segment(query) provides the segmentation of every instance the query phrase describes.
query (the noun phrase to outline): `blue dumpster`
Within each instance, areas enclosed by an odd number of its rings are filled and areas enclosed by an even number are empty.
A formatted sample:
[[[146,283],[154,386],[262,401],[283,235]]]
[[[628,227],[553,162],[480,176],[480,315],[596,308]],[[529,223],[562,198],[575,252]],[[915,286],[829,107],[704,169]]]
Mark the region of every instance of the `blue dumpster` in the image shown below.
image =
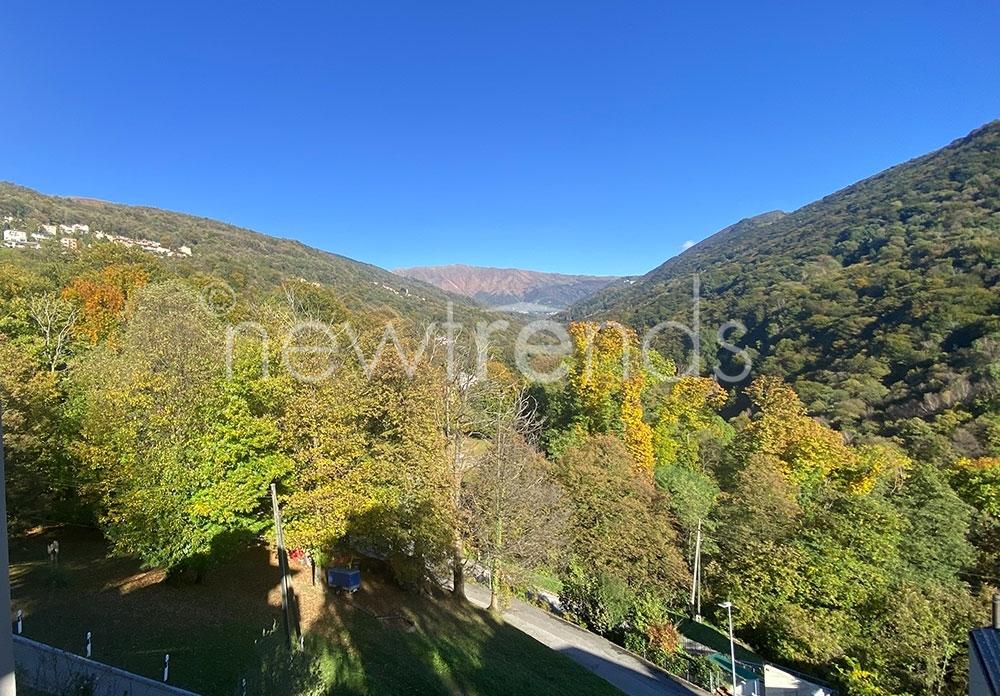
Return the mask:
[[[330,587],[341,589],[351,592],[359,590],[361,579],[360,569],[340,568],[332,568],[327,568],[327,582]]]

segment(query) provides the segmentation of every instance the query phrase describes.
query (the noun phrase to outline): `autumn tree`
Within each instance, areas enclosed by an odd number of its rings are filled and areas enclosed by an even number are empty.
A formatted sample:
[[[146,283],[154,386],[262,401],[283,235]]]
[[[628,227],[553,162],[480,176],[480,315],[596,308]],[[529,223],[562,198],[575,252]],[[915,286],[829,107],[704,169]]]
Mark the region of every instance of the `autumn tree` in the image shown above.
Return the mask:
[[[120,328],[133,293],[147,284],[149,277],[145,268],[137,264],[113,264],[75,277],[62,291],[63,298],[74,303],[79,309],[79,317],[74,326],[76,334],[92,344],[109,337]]]
[[[78,451],[91,471],[85,488],[99,507],[101,525],[116,553],[140,557],[147,565],[193,570],[198,578],[210,564],[257,538],[267,526],[267,484],[286,475],[291,464],[280,448],[280,433],[261,402],[258,385],[225,377],[221,352],[225,335],[212,316],[206,314],[195,293],[175,282],[147,287],[134,298],[134,314],[121,336],[120,347],[103,346],[90,352],[80,367],[79,404],[82,414],[82,440]]]
[[[0,408],[3,412],[3,419],[7,482],[8,510],[14,524],[53,520],[64,521],[78,521],[82,512],[80,502],[76,494],[79,474],[70,451],[70,444],[74,434],[75,420],[65,407],[64,385],[61,375],[51,371],[42,351],[41,341],[29,336],[19,341],[0,333]]]
[[[444,442],[437,419],[435,381],[430,372],[418,372],[411,378],[396,357],[387,353],[370,373],[360,368],[354,360],[345,360],[326,378],[316,382],[294,382],[281,422],[294,468],[286,496],[286,536],[290,544],[306,548],[321,558],[337,547],[359,547],[386,555],[400,579],[411,582],[423,579],[429,565],[436,567],[443,562],[450,546],[449,503],[450,488],[444,455]]]
[[[577,322],[569,325],[568,329],[573,345],[573,352],[569,362],[570,369],[562,399],[561,423],[556,424],[564,430],[560,437],[571,443],[587,434],[613,434],[620,438],[640,470],[651,472],[654,464],[652,430],[645,421],[642,396],[650,382],[635,331],[617,323],[598,324],[587,322]]]
[[[719,487],[713,476],[718,458],[732,439],[734,430],[718,413],[728,399],[728,395],[714,379],[700,377],[684,376],[658,389],[653,430],[653,450],[656,464],[655,477],[658,486],[669,493],[671,507],[685,536],[688,552],[693,555],[697,528],[710,533],[712,524],[709,514],[718,497]],[[710,543],[710,535],[704,538]]]
[[[567,516],[562,501],[562,493],[553,480],[550,465],[537,450],[534,444],[541,426],[533,401],[523,388],[499,390],[488,409],[490,441],[486,450],[470,473],[463,489],[463,507],[467,512],[471,543],[479,559],[489,568],[491,597],[490,610],[496,612],[501,611],[502,597],[512,584],[516,584],[520,574],[543,565],[553,565],[562,547]]]
[[[859,448],[849,447],[841,433],[810,417],[805,406],[791,387],[778,378],[760,376],[750,384],[745,392],[753,405],[753,416],[737,434],[731,445],[732,462],[738,466],[754,457],[767,457],[791,479],[808,490],[831,477],[857,493],[870,492],[880,478],[901,478],[910,464],[909,459],[896,448],[882,444]]]
[[[724,494],[714,513],[718,553],[711,553],[705,573],[711,595],[731,599],[739,610],[733,615],[739,632],[773,658],[802,666],[837,679],[848,689],[876,693],[912,693],[950,690],[961,680],[954,659],[964,638],[950,617],[953,611],[966,616],[973,599],[961,576],[973,557],[967,538],[971,510],[959,499],[934,464],[912,460],[892,442],[876,439],[851,446],[835,431],[810,417],[795,394],[778,380],[757,379],[748,390],[755,409],[749,419],[737,421],[738,432],[727,452],[729,475],[722,480]],[[978,475],[965,468],[955,477],[964,483]],[[938,612],[945,596],[949,609]],[[922,629],[913,630],[918,621],[928,622]]]
[[[620,615],[637,599],[634,593],[639,588],[656,596],[663,602],[679,602],[689,579],[687,568],[679,552],[673,517],[666,497],[643,472],[637,470],[631,455],[620,440],[610,435],[590,436],[565,452],[556,465],[557,477],[566,494],[571,510],[569,532],[571,559],[563,573],[564,589],[560,596],[574,614],[593,617],[607,612],[612,603],[621,608]]]

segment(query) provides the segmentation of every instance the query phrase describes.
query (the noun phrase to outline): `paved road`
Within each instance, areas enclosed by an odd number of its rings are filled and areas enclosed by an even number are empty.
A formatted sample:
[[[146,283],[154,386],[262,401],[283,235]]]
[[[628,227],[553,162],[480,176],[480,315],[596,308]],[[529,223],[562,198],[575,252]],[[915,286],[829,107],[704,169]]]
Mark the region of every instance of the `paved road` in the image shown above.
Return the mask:
[[[606,680],[630,696],[706,696],[704,692],[693,687],[648,664],[603,638],[559,619],[538,608],[514,599],[504,615],[506,622],[551,648],[565,654],[578,663]],[[489,605],[489,593],[487,589],[474,583],[466,583],[466,596],[474,604],[483,608]]]

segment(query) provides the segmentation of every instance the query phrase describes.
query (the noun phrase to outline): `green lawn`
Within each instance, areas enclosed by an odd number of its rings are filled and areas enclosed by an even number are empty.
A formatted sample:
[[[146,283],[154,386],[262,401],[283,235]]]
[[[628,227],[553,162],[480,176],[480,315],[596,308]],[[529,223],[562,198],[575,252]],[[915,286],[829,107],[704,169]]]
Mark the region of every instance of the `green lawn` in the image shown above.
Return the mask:
[[[24,609],[24,635],[75,652],[82,652],[86,631],[93,632],[93,658],[157,679],[161,672],[164,653],[171,654],[171,682],[204,694],[232,695],[241,678],[254,672],[265,649],[255,645],[264,631],[281,622],[277,570],[265,550],[257,550],[214,572],[201,585],[165,583],[160,572],[142,573],[133,562],[105,558],[103,542],[88,530],[64,530],[11,541],[13,609]],[[306,636],[305,660],[328,694],[520,694],[592,696],[621,693],[567,658],[479,610],[455,604],[442,596],[427,597],[398,591],[377,569],[367,569],[363,589],[351,598],[327,594],[311,586],[306,573],[298,569],[293,580],[298,622]],[[45,545],[54,535],[62,549],[60,568],[54,572],[45,561]]]
[[[539,569],[529,574],[528,579],[531,585],[549,592],[558,595],[562,589],[562,582],[554,571],[547,569]]]

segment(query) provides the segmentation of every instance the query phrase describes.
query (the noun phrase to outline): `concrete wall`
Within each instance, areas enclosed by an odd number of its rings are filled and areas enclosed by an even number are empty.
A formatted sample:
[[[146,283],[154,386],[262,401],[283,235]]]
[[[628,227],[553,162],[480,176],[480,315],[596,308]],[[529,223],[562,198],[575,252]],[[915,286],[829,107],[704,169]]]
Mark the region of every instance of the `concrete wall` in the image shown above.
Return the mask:
[[[811,682],[799,676],[769,664],[764,667],[765,696],[832,696],[834,692],[820,685]]]
[[[58,696],[69,691],[72,686],[80,680],[91,681],[94,696],[199,696],[192,692],[181,689],[70,653],[23,637],[14,635],[14,655],[17,683]]]

